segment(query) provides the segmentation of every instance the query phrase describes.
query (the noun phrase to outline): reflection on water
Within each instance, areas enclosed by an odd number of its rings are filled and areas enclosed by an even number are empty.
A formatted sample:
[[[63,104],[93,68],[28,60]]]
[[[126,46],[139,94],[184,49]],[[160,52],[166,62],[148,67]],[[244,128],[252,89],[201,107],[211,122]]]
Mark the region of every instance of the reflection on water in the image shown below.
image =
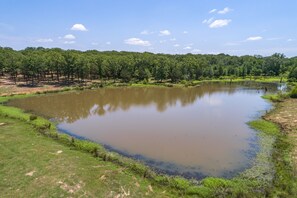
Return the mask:
[[[247,127],[246,122],[252,119],[259,111],[268,109],[270,105],[260,98],[263,91],[262,86],[256,84],[250,85],[209,84],[198,87],[192,88],[111,88],[41,96],[11,101],[10,104],[57,120],[61,130],[101,143],[109,149],[143,161],[159,171],[191,177],[200,178],[206,176],[231,176],[249,166],[251,158],[257,150],[256,137],[255,132]],[[275,91],[276,87],[266,85],[270,91]]]

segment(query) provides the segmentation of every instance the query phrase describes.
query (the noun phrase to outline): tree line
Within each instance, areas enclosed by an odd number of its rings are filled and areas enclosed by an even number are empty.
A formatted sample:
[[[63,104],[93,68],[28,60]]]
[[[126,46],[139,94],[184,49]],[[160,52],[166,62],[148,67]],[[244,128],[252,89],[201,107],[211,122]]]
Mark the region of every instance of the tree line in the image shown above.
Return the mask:
[[[18,51],[11,48],[4,47],[0,47],[0,75],[9,75],[16,82],[21,79],[31,84],[35,84],[41,81],[74,83],[72,82],[83,82],[86,80],[120,80],[124,82],[137,81],[148,81],[150,78],[161,82],[165,80],[169,80],[173,82],[178,82],[182,80],[199,80],[226,77],[242,77],[242,78],[262,76],[274,76],[287,77],[292,81],[297,81],[297,57],[290,58],[286,58],[283,54],[277,53],[267,57],[259,56],[231,56],[226,54],[210,55],[193,54],[177,55],[130,52],[123,52],[111,51],[101,52],[94,50],[85,51],[71,50],[65,50],[58,48],[49,49],[41,47],[36,48],[30,47]]]

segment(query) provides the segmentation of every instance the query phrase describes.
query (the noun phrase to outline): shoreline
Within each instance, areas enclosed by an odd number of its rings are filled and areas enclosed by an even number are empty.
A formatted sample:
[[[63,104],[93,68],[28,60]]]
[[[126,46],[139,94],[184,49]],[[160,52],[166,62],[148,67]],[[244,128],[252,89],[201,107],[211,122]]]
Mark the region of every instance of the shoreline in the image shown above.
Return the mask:
[[[93,156],[98,157],[106,161],[110,161],[119,165],[125,168],[129,168],[133,172],[142,176],[159,185],[164,185],[176,189],[189,195],[201,195],[207,192],[210,194],[215,192],[216,187],[228,188],[230,192],[228,193],[247,193],[250,191],[254,192],[257,185],[260,191],[259,195],[255,192],[258,197],[262,194],[261,189],[267,191],[271,182],[265,182],[263,180],[263,176],[267,175],[267,171],[271,170],[271,166],[267,166],[265,170],[258,171],[258,175],[255,176],[255,171],[260,168],[254,165],[254,169],[247,169],[251,171],[244,171],[241,176],[230,179],[214,178],[210,177],[197,181],[192,181],[178,177],[170,177],[156,174],[148,167],[134,160],[128,159],[117,154],[116,153],[108,152],[100,145],[92,142],[81,140],[77,140],[65,134],[58,134],[55,125],[49,121],[41,117],[37,116],[37,118],[29,122],[43,134],[52,138],[57,141],[69,146],[92,154]],[[0,107],[0,113],[3,117],[6,111],[6,116],[22,120],[27,122],[31,119],[30,114],[23,113],[22,110],[13,107],[1,106]],[[260,131],[259,133],[262,139],[270,137],[271,135],[275,138],[275,142],[270,140],[270,149],[271,151],[278,140],[283,138],[278,132],[274,134],[270,134],[270,132],[265,131],[257,125],[252,125],[260,120],[255,121],[251,121],[250,123],[254,129]],[[20,96],[4,97],[0,98],[0,102],[4,103],[6,99],[18,97],[25,97],[32,96],[32,94]],[[266,157],[262,157],[261,150],[259,156],[264,158],[257,163],[260,164],[267,159],[267,156],[274,154],[268,152]],[[276,152],[282,152],[278,148]],[[265,120],[267,114],[263,116]],[[262,175],[262,178],[258,179],[257,178]],[[267,142],[267,139],[262,142]],[[260,126],[264,124],[261,122]],[[265,184],[263,187],[263,181]],[[273,162],[274,165],[276,162]]]
[[[104,81],[96,82],[96,81],[85,84],[74,84],[70,85],[62,84],[44,84],[41,86],[33,86],[35,87],[27,86],[20,86],[16,85],[11,82],[7,85],[3,82],[4,80],[0,78],[0,97],[10,96],[15,95],[37,94],[48,93],[54,93],[67,91],[72,90],[79,90],[100,88],[107,87],[192,87],[199,86],[204,83],[215,83],[219,82],[224,83],[252,82],[263,83],[279,83],[281,80],[281,78],[261,77],[263,78],[235,78],[211,79],[187,81],[182,81],[178,83],[174,83],[167,81],[159,82],[151,81],[146,83],[140,82],[132,82],[128,83],[111,81]],[[285,80],[282,81],[285,82]]]

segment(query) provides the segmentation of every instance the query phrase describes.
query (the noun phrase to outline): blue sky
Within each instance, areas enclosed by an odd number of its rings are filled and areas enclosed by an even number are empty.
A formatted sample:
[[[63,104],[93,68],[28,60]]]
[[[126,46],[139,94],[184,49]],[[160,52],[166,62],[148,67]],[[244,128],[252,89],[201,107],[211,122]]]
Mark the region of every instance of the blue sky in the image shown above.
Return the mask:
[[[5,46],[17,49],[22,49],[28,46],[59,47],[65,49],[74,49],[83,50],[94,49],[102,51],[106,50],[131,51],[179,54],[190,53],[199,53],[204,54],[215,53],[226,53],[234,55],[257,54],[266,56],[278,52],[283,53],[287,56],[297,56],[297,0],[291,0],[180,0],[46,0],[0,0],[0,46]]]

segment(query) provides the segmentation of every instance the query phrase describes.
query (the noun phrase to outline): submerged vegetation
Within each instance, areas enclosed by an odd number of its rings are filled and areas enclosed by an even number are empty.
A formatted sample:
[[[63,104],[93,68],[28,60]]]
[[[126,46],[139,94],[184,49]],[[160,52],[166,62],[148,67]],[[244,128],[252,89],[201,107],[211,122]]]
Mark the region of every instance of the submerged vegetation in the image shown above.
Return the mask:
[[[9,120],[8,122],[22,123],[21,126],[30,125],[36,129],[33,130],[46,137],[50,137],[56,142],[68,148],[88,153],[103,164],[112,162],[113,166],[119,166],[127,170],[125,174],[131,175],[141,179],[147,185],[151,184],[154,188],[161,189],[166,189],[167,196],[189,196],[193,195],[201,197],[249,197],[278,196],[289,197],[296,194],[296,180],[293,176],[292,165],[290,159],[291,146],[285,134],[282,134],[278,126],[270,122],[263,120],[258,120],[248,123],[251,127],[259,131],[260,150],[252,167],[233,179],[213,178],[206,178],[200,181],[193,180],[189,180],[179,177],[173,177],[157,174],[148,167],[138,162],[115,153],[106,151],[101,145],[89,141],[76,139],[65,134],[58,133],[55,124],[41,117],[26,113],[19,109],[12,107],[4,106],[5,102],[11,99],[25,97],[30,95],[17,95],[8,97],[0,97],[0,110],[1,120]],[[158,196],[162,196],[161,190],[157,190]],[[148,191],[152,193],[151,196],[157,196],[150,190],[150,186]],[[24,130],[20,129],[22,134],[28,133]],[[98,178],[90,177],[90,182]],[[125,178],[130,182],[134,179]],[[114,180],[109,178],[111,183]],[[128,187],[132,190],[134,188]],[[16,121],[11,120],[12,118]]]

